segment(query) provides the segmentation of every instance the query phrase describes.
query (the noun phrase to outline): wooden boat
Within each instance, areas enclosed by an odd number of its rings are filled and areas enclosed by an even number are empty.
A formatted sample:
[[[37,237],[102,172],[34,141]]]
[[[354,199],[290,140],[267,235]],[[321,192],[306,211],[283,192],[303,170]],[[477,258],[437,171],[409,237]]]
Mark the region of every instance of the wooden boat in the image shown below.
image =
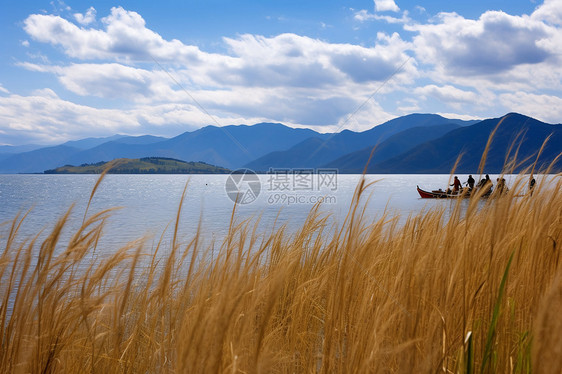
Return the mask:
[[[421,198],[449,198],[458,197],[462,195],[454,194],[449,194],[445,191],[439,190],[427,191],[422,189],[418,186],[416,186],[419,194]]]
[[[460,193],[453,193],[441,190],[441,189],[437,190],[427,191],[422,189],[418,186],[416,186],[419,194],[421,198],[466,198],[470,197],[470,191],[463,192],[462,189]],[[492,191],[490,190],[480,197],[489,197]]]

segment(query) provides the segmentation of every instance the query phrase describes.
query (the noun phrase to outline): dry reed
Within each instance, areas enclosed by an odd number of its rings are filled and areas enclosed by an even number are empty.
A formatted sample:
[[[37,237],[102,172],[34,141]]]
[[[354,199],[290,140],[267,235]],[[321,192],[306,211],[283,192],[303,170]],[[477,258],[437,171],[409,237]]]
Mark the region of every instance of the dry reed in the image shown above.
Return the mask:
[[[0,340],[0,372],[13,373],[161,373],[380,372],[436,372],[451,373],[488,372],[560,372],[560,331],[562,268],[559,261],[562,238],[562,178],[557,176],[547,185],[540,179],[532,196],[525,193],[526,177],[521,174],[508,193],[481,204],[475,197],[463,208],[459,202],[450,217],[437,210],[411,216],[400,226],[396,217],[387,216],[370,223],[364,217],[366,183],[359,183],[346,221],[334,231],[316,205],[299,231],[289,235],[282,226],[268,234],[258,234],[256,221],[237,222],[234,210],[229,233],[219,248],[201,247],[202,228],[188,244],[174,240],[168,249],[160,242],[150,255],[144,254],[143,240],[134,242],[104,259],[94,256],[109,210],[88,216],[68,243],[58,243],[72,208],[54,226],[46,239],[19,238],[18,231],[26,216],[13,219],[0,259]],[[179,207],[175,232],[181,227]]]

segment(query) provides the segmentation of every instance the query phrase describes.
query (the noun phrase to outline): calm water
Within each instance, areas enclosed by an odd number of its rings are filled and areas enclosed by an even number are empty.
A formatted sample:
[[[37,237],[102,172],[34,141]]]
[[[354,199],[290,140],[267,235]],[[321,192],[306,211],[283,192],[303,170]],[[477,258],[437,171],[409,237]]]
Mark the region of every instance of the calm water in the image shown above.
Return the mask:
[[[103,243],[100,247],[109,251],[146,235],[148,245],[152,247],[164,232],[164,242],[171,242],[171,236],[183,189],[188,184],[181,217],[179,233],[183,241],[192,236],[200,222],[206,240],[220,240],[226,234],[234,204],[227,193],[227,175],[107,175],[99,187],[89,209],[89,215],[111,207],[122,207],[112,214],[104,231]],[[10,221],[20,212],[31,210],[21,229],[21,237],[28,238],[43,230],[49,232],[55,223],[74,202],[73,213],[63,235],[64,240],[80,225],[92,190],[97,180],[96,175],[0,175],[0,222]],[[276,225],[286,224],[289,231],[298,229],[316,200],[323,199],[322,211],[330,214],[334,222],[342,222],[349,208],[355,188],[361,176],[357,175],[338,175],[331,179],[320,180],[318,175],[299,181],[283,176],[259,175],[259,195],[252,203],[238,205],[235,216],[238,221],[254,217],[261,216],[259,230],[265,232],[270,231]],[[366,212],[369,219],[378,219],[385,211],[405,217],[436,206],[450,209],[452,200],[421,200],[416,191],[416,184],[425,189],[445,188],[449,180],[449,175],[368,175],[367,182],[378,181],[366,191],[370,198]],[[0,225],[0,242],[2,245],[10,225]],[[466,176],[461,176],[461,181],[465,182]]]

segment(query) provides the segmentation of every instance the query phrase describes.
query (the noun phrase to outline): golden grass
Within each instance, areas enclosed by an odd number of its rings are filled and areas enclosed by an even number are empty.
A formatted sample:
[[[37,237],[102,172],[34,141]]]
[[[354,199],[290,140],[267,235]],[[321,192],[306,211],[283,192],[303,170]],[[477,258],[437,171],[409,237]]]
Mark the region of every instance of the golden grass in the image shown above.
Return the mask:
[[[409,217],[402,226],[394,216],[368,223],[364,218],[366,182],[359,183],[348,217],[336,231],[315,206],[300,231],[288,235],[282,227],[267,234],[258,234],[256,221],[236,222],[234,211],[229,234],[219,247],[201,247],[202,228],[189,243],[179,243],[175,236],[170,248],[158,247],[147,252],[141,239],[102,259],[95,253],[109,210],[85,217],[83,223],[60,254],[56,249],[72,208],[56,223],[46,239],[18,237],[18,230],[26,216],[13,219],[0,259],[0,373],[259,373],[418,372],[422,373],[513,372],[561,372],[562,267],[559,262],[562,239],[562,180],[558,175],[550,185],[539,182],[532,196],[525,194],[527,177],[521,175],[507,195],[491,199],[482,207],[474,198],[463,209],[459,203],[449,218],[439,209]]]

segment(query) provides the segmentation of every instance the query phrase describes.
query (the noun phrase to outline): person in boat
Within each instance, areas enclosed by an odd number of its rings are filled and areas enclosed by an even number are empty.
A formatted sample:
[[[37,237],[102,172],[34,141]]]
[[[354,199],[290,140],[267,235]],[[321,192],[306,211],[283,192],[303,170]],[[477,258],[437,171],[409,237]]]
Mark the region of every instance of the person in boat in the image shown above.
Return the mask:
[[[493,184],[488,174],[486,174],[485,178],[480,180],[477,186],[478,189],[482,189],[485,190],[484,194],[486,194],[491,193],[491,192],[493,185]]]
[[[530,176],[529,187],[529,191],[531,195],[532,195],[534,187],[536,183],[535,179],[534,179],[533,175]]]
[[[469,190],[471,190],[472,191],[474,187],[475,181],[473,177],[471,176],[473,175],[469,175],[468,179],[466,183],[467,186],[468,184]]]
[[[508,190],[505,183],[506,182],[504,178],[497,178],[497,185],[496,189],[499,195],[500,194],[501,194],[508,191]]]
[[[482,188],[483,187],[487,184],[492,183],[488,174],[486,174],[485,178],[480,180],[477,186],[478,188]]]
[[[449,185],[454,187],[453,188],[452,193],[455,194],[459,193],[461,187],[461,183],[457,176],[455,176],[454,179],[453,184]]]

